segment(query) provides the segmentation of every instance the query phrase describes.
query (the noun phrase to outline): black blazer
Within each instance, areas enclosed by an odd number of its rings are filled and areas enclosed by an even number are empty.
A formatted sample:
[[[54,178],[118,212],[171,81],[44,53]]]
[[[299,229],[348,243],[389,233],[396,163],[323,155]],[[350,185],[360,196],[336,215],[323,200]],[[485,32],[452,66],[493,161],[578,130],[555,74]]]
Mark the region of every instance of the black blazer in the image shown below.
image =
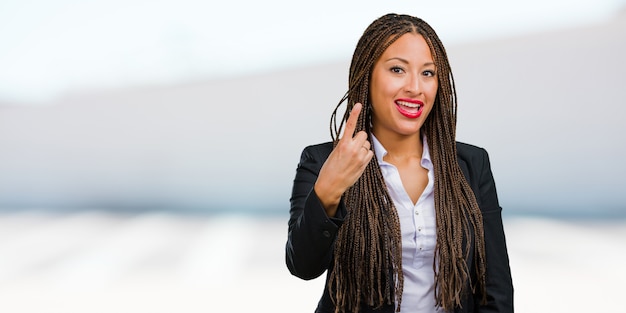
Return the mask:
[[[335,217],[328,217],[313,189],[321,167],[332,150],[332,142],[306,147],[302,153],[297,169],[292,191],[290,215],[288,226],[288,240],[286,246],[286,264],[292,274],[306,280],[317,278],[325,271],[331,272],[333,264],[333,249],[335,238],[346,214],[346,208],[341,204]],[[463,143],[457,143],[458,162],[468,182],[476,196],[483,218],[486,252],[486,287],[488,304],[480,305],[481,295],[468,295],[464,300],[462,307],[455,312],[513,312],[513,288],[501,216],[501,208],[498,202],[495,184],[490,167],[488,155],[484,149]],[[333,313],[336,306],[332,304],[327,283],[315,313]],[[361,312],[394,312],[394,305],[388,305],[378,310],[368,307],[363,307]],[[471,275],[475,277],[475,268],[473,264],[467,264],[472,271]],[[467,262],[473,262],[472,250]]]

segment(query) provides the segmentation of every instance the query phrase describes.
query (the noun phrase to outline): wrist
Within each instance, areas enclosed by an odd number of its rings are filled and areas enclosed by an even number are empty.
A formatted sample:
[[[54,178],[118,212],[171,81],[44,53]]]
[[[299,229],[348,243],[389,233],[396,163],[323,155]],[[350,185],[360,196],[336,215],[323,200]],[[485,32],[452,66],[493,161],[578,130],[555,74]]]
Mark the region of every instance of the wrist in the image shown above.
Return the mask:
[[[314,191],[319,200],[326,212],[329,217],[333,217],[335,214],[341,200],[342,193],[338,193],[336,188],[330,188],[322,183],[315,182],[317,183],[314,186]]]

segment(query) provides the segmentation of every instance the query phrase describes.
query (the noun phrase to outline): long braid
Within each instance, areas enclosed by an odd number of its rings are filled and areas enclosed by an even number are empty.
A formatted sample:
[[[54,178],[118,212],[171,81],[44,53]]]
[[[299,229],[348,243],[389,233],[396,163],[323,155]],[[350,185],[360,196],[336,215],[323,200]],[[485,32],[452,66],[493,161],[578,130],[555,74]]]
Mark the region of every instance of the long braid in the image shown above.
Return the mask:
[[[432,28],[423,27],[424,35],[434,55],[436,67],[438,69],[439,81],[438,95],[432,112],[424,125],[424,129],[428,142],[433,144],[431,150],[435,174],[435,198],[437,230],[437,254],[439,267],[436,272],[437,303],[447,310],[460,305],[468,282],[472,285],[472,290],[479,286],[485,302],[485,252],[482,216],[473,192],[466,180],[458,164],[455,140],[456,132],[456,117],[457,105],[454,81],[445,49]],[[475,261],[478,278],[476,282],[472,282],[466,262],[472,245],[476,246]],[[465,238],[465,246],[462,245]]]
[[[421,19],[404,15],[388,14],[376,20],[367,28],[357,44],[350,68],[348,92],[343,96],[331,116],[331,136],[336,146],[343,127],[354,104],[359,102],[364,105],[357,122],[356,131],[365,130],[371,136],[371,103],[369,97],[369,80],[374,64],[386,49],[390,45],[402,35],[411,32],[419,33],[426,39],[435,61],[439,83],[438,91],[433,110],[422,128],[429,143],[435,173],[434,192],[437,232],[435,275],[436,303],[448,312],[460,304],[469,284],[473,292],[479,287],[485,302],[485,253],[482,217],[475,197],[458,164],[455,141],[457,103],[454,82],[444,47],[433,29]],[[377,159],[373,158],[355,184],[344,193],[343,200],[348,212],[335,242],[334,267],[329,280],[330,293],[336,305],[336,312],[358,312],[362,304],[375,307],[394,303],[399,311],[404,281],[402,266],[402,247],[399,217],[389,194]],[[466,260],[473,244],[475,248],[475,258],[477,281],[472,282]],[[345,113],[337,126],[338,108],[347,100],[347,107]]]

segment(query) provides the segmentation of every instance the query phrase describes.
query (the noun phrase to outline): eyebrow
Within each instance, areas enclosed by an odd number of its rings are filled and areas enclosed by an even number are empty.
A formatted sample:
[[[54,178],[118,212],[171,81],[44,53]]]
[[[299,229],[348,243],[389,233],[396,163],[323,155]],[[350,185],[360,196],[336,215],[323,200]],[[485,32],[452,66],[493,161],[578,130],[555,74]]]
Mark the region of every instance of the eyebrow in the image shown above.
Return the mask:
[[[399,61],[406,64],[410,63],[406,60],[402,58],[398,57],[393,57],[386,60],[384,61],[387,62],[395,60]],[[435,63],[433,62],[428,62],[421,65],[424,66],[435,65]]]

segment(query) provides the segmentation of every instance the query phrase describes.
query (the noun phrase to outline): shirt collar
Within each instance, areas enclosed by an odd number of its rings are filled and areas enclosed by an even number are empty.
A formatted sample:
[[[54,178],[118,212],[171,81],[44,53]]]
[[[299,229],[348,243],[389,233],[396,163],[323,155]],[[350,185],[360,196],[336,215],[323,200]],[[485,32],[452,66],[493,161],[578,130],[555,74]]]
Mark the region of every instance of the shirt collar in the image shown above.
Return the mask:
[[[371,136],[375,155],[378,161],[379,165],[388,164],[382,160],[386,156],[388,152],[384,147],[372,133]],[[422,136],[423,146],[423,150],[421,162],[422,166],[428,169],[432,169],[433,165],[432,166],[432,161],[430,156],[429,147],[427,141],[426,136]]]
[[[379,165],[383,165],[383,157],[387,155],[387,151],[378,140],[372,132],[371,136],[375,155],[378,161]]]

